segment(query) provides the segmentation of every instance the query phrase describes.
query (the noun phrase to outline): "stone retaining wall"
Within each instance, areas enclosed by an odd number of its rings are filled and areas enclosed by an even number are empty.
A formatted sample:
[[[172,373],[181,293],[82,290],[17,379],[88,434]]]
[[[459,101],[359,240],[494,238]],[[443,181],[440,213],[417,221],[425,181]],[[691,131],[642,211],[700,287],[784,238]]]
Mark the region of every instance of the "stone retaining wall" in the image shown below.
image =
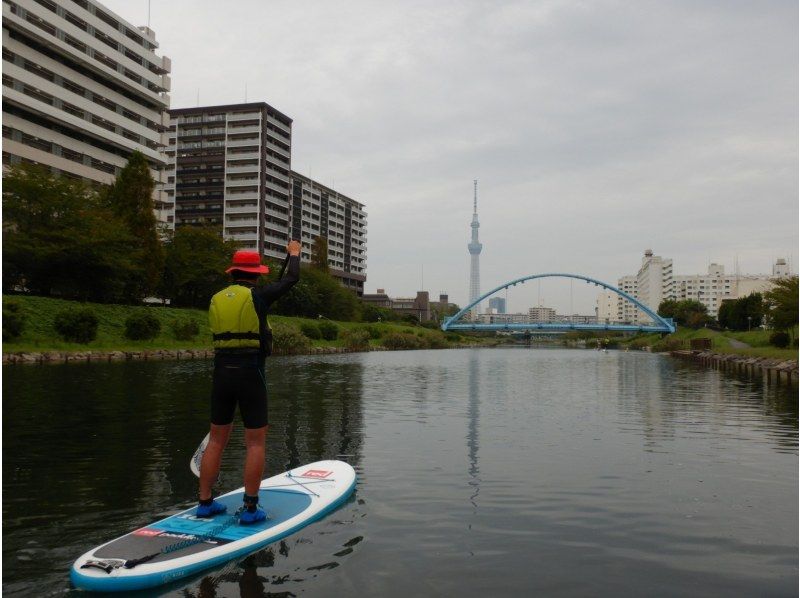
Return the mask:
[[[785,360],[751,357],[732,354],[722,354],[705,351],[678,350],[670,352],[670,355],[681,359],[694,361],[715,369],[754,376],[763,376],[769,382],[783,383],[797,385],[798,381],[798,360]]]
[[[133,361],[178,360],[212,359],[215,352],[211,349],[187,349],[185,350],[161,350],[61,352],[56,351],[36,352],[3,353],[2,364],[57,364],[83,362],[110,362]],[[325,354],[348,353],[353,351],[345,348],[337,347],[314,347],[309,351],[302,354]],[[386,347],[372,347],[368,350],[377,351],[386,350]],[[276,356],[282,353],[276,352]]]

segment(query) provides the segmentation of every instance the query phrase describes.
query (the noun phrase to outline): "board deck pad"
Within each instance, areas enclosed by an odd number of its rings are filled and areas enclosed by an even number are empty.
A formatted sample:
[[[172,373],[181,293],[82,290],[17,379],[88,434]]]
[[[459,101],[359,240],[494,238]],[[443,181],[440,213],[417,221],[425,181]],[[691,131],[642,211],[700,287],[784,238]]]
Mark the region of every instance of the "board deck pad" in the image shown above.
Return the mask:
[[[338,461],[325,461],[315,463],[263,480],[259,494],[260,506],[267,512],[267,520],[253,524],[239,524],[234,515],[242,505],[244,489],[240,488],[214,499],[228,506],[228,511],[209,518],[196,518],[194,507],[143,527],[90,551],[76,561],[71,572],[72,581],[79,588],[107,591],[140,589],[174,581],[204,569],[250,553],[292,533],[327,514],[344,502],[355,487],[355,472],[348,464]],[[124,564],[150,555],[146,561],[129,568]]]

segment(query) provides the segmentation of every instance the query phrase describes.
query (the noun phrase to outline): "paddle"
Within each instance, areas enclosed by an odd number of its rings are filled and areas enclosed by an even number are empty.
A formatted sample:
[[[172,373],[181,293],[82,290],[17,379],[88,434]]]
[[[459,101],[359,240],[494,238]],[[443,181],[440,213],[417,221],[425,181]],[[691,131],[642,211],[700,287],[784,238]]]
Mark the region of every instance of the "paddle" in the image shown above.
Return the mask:
[[[196,477],[200,478],[200,468],[203,456],[210,439],[210,433],[209,431],[201,442],[191,458],[190,463],[190,468],[192,472]],[[290,255],[288,252],[283,263],[277,280],[280,281],[283,276],[290,259]]]

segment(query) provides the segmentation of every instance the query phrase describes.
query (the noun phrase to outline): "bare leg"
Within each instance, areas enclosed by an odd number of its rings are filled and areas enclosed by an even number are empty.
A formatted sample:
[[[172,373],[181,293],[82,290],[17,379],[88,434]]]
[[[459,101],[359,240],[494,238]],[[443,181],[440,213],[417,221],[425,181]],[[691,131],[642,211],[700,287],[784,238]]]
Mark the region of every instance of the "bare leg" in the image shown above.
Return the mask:
[[[212,487],[217,478],[220,467],[222,453],[228,442],[233,424],[223,425],[210,424],[210,438],[201,462],[200,474],[199,497],[202,501],[211,498],[212,494]]]
[[[244,478],[245,494],[252,496],[257,496],[264,471],[265,453],[265,442],[268,425],[261,428],[245,429],[246,459],[245,458]]]

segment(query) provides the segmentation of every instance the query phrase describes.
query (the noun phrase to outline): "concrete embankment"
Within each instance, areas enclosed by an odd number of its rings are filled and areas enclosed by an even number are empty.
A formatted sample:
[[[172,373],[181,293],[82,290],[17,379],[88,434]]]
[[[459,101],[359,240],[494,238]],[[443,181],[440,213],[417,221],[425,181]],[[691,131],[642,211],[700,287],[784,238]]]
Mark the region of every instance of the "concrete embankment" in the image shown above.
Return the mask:
[[[213,359],[214,351],[202,349],[191,349],[189,350],[163,350],[63,352],[55,351],[7,353],[3,353],[2,364],[59,364],[68,363],[142,361]],[[343,347],[316,347],[302,354],[331,354],[357,352]],[[369,351],[379,351],[388,350],[384,347],[370,347]],[[282,355],[279,351],[275,355]]]
[[[798,360],[784,360],[750,357],[732,354],[724,354],[694,350],[678,350],[669,352],[674,357],[699,363],[715,369],[754,377],[758,376],[765,378],[768,383],[798,384]]]

